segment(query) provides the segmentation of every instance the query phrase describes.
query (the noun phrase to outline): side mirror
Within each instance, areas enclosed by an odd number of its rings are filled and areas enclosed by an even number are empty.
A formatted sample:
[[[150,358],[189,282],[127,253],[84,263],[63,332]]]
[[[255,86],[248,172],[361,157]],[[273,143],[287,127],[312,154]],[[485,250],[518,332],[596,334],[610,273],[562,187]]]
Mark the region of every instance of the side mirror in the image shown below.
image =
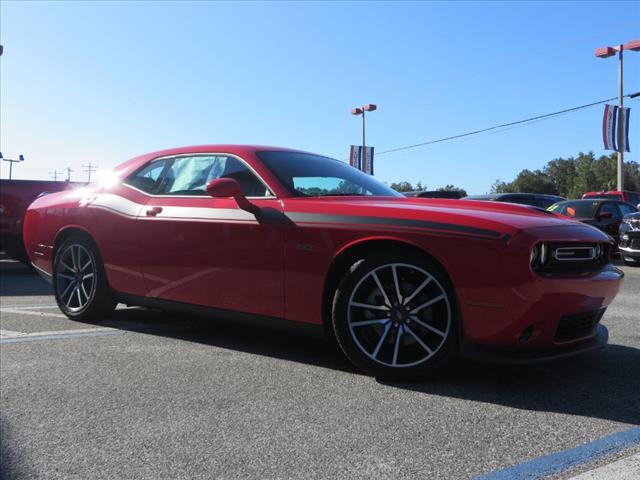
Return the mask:
[[[224,198],[233,197],[238,205],[239,208],[254,213],[259,209],[250,202],[244,195],[241,190],[240,184],[236,180],[229,178],[219,178],[209,181],[206,187],[206,191],[211,197],[218,198]]]
[[[606,212],[601,212],[598,216],[599,219],[608,219],[612,218],[612,213],[609,211],[604,211]]]

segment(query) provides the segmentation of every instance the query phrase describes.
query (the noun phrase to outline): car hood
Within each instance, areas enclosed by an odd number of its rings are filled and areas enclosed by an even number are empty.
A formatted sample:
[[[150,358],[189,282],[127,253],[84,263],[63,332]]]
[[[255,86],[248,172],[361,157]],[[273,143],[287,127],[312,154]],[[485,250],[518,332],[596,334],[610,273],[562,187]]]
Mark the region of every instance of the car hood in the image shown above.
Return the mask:
[[[424,223],[427,228],[495,238],[511,237],[520,231],[533,229],[539,232],[544,228],[568,228],[591,240],[607,238],[601,232],[594,228],[534,207],[498,202],[464,200],[387,197],[315,197],[286,199],[285,206],[286,213],[304,221],[327,223],[357,223],[413,227],[420,228],[420,222]]]

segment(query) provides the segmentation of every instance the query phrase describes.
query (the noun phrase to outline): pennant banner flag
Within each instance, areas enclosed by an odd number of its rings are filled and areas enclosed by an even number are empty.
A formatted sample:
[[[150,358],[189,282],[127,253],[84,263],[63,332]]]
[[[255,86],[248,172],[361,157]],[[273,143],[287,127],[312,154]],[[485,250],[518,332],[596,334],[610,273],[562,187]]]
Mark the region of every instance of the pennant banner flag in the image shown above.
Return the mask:
[[[628,139],[629,129],[629,125],[630,109],[625,107],[621,108],[606,103],[604,111],[602,127],[603,141],[605,150],[623,151],[630,152]]]
[[[353,167],[358,169],[370,175],[374,175],[374,147],[365,147],[365,153],[363,157],[362,150],[362,146],[351,145],[350,150],[349,164]]]
[[[349,165],[360,170],[360,158],[361,148],[362,147],[358,146],[351,145],[350,150]]]
[[[624,107],[619,109],[618,122],[618,134],[617,143],[619,150],[625,152],[630,152],[629,145],[629,124],[630,108]]]

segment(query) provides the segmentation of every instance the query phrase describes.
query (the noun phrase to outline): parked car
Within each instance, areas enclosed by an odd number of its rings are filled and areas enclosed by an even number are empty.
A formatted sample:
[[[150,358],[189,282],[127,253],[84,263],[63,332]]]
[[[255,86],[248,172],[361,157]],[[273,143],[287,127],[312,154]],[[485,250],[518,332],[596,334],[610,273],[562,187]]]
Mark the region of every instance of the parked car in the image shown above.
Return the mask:
[[[629,203],[618,201],[602,199],[584,199],[580,200],[571,200],[557,203],[551,206],[548,210],[559,215],[580,221],[593,226],[601,230],[614,238],[616,245],[618,244],[618,235],[619,229],[623,216],[638,211],[637,207]]]
[[[640,208],[640,192],[628,191],[602,191],[600,192],[588,192],[583,195],[582,199],[606,199],[617,200],[629,203],[639,208]]]
[[[475,200],[490,201],[514,203],[533,206],[545,209],[557,202],[565,200],[565,198],[560,196],[544,194],[522,193],[506,193],[502,194],[496,194],[474,195],[463,197],[462,200]]]
[[[74,188],[80,184],[64,182],[29,180],[0,180],[0,250],[4,250],[9,257],[28,263],[28,257],[23,246],[22,231],[24,216],[28,206],[34,199],[43,194]]]
[[[431,198],[439,198],[458,199],[463,196],[459,191],[451,190],[438,190],[436,191],[422,191],[404,192],[403,194],[408,197]]]
[[[640,266],[640,212],[626,214],[623,218],[619,228],[619,248],[620,254],[625,264],[632,266]]]
[[[333,335],[349,360],[369,374],[390,378],[419,376],[445,365],[459,351],[466,357],[524,361],[573,354],[601,347],[607,342],[607,329],[598,322],[620,287],[623,273],[609,263],[610,238],[601,231],[531,208],[505,203],[435,199],[428,202],[403,196],[368,175],[339,161],[306,152],[268,147],[211,145],[153,152],[125,162],[91,189],[55,193],[36,199],[27,210],[24,233],[29,256],[37,270],[52,283],[59,309],[71,319],[90,320],[108,315],[118,303],[201,313],[232,320],[274,324],[285,320]]]

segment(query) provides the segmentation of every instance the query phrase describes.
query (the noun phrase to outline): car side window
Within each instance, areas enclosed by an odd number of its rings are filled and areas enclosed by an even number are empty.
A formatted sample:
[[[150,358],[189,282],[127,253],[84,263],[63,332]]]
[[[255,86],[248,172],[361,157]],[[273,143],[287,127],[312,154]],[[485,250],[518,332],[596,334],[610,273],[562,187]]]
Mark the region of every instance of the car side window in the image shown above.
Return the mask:
[[[633,207],[632,205],[624,204],[620,204],[619,207],[623,216],[629,214],[629,213],[633,213],[637,211],[637,208]]]
[[[599,212],[600,216],[601,214],[606,212],[610,212],[612,218],[617,218],[621,216],[619,211],[616,205],[612,203],[603,203],[601,207]]]
[[[224,156],[197,155],[193,156],[177,157],[170,160],[170,164],[161,179],[157,194],[162,195],[195,195],[199,196],[206,195],[206,187],[209,181],[220,178],[233,178],[238,182],[244,195],[250,197],[271,195],[267,188],[248,167],[234,157]]]
[[[158,187],[160,177],[167,164],[167,160],[158,160],[147,165],[126,179],[124,183],[140,190],[146,193],[153,194],[155,193]]]

